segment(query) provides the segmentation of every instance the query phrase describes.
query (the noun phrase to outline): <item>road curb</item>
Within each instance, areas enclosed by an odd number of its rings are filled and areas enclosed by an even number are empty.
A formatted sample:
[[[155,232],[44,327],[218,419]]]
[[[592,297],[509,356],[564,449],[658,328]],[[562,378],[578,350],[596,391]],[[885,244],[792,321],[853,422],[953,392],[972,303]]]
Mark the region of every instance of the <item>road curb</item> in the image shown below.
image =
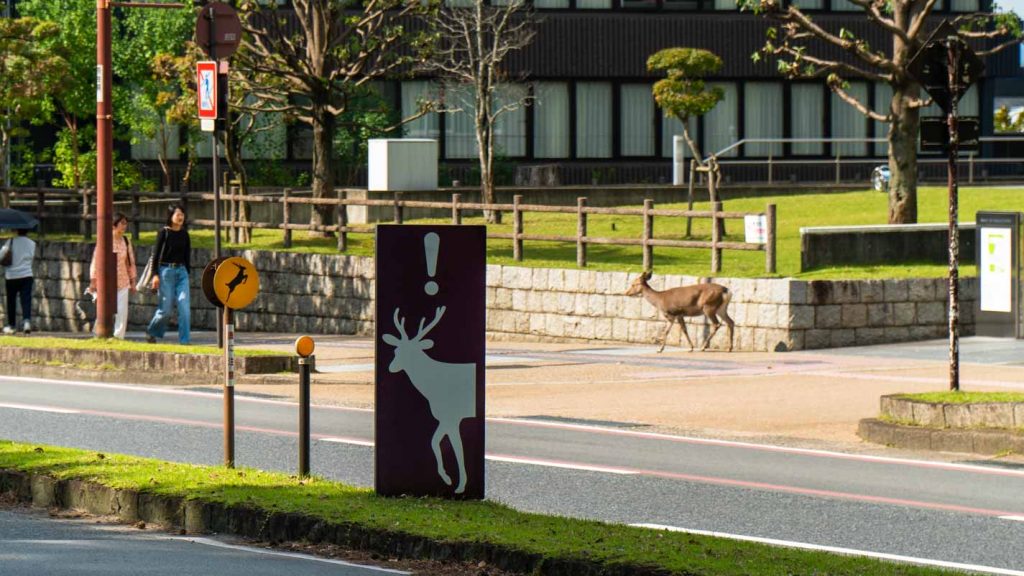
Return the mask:
[[[196,372],[189,372],[146,370],[129,370],[119,367],[107,369],[94,369],[65,365],[50,365],[30,363],[0,363],[0,371],[6,376],[28,377],[61,380],[84,380],[112,384],[170,385],[175,386],[208,385],[222,385],[224,380],[223,370]],[[253,374],[236,376],[237,384],[285,384],[297,382],[297,376],[278,374]]]
[[[950,452],[964,452],[988,455],[1004,454],[1010,452],[1024,455],[1024,435],[1007,430],[978,429],[933,428],[892,423],[873,418],[860,420],[857,433],[864,440],[892,447],[917,450],[928,450]]]
[[[354,523],[337,523],[302,514],[275,512],[244,505],[232,505],[111,487],[79,479],[62,480],[46,475],[0,469],[0,493],[11,493],[17,501],[37,507],[82,510],[91,514],[115,517],[126,523],[144,522],[183,534],[224,533],[271,543],[296,542],[334,544],[348,548],[408,559],[469,562],[483,562],[506,571],[534,575],[567,576],[667,576],[673,573],[665,570],[637,565],[609,564],[578,558],[551,558],[487,542],[444,541],[421,536],[369,527]]]

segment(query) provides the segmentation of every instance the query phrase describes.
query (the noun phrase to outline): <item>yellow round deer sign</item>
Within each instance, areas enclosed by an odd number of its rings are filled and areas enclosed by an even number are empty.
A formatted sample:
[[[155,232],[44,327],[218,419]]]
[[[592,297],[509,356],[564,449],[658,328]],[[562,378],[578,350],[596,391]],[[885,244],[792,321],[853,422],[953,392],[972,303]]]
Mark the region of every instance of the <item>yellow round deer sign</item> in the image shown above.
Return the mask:
[[[259,290],[259,276],[253,264],[244,258],[232,257],[226,259],[219,264],[214,275],[213,285],[216,296],[225,307],[233,309],[241,309],[250,304],[255,298]]]

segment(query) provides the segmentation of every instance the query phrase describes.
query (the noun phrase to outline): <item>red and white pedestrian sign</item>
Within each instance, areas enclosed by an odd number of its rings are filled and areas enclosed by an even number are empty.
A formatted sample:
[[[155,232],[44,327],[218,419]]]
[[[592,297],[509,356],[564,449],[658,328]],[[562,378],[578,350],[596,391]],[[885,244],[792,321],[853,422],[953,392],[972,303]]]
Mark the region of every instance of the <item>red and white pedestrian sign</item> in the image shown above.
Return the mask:
[[[217,64],[213,61],[201,61],[197,63],[197,81],[198,115],[199,119],[207,119],[214,120],[218,117],[217,102],[218,87],[217,86]]]

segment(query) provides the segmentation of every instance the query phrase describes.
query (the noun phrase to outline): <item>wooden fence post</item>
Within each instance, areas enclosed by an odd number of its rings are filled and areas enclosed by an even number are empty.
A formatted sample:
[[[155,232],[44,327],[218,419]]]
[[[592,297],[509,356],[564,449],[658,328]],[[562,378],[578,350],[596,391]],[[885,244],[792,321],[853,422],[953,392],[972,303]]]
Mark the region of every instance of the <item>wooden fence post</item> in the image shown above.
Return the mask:
[[[578,197],[577,202],[577,267],[586,267],[587,263],[586,244],[585,239],[587,235],[587,214],[584,210],[587,204],[587,197]]]
[[[11,190],[4,188],[0,193],[0,208],[10,208]]]
[[[131,216],[132,238],[136,243],[139,241],[141,230],[141,224],[139,220],[141,216],[140,203],[140,192],[136,190],[132,192],[131,201]]]
[[[652,270],[653,266],[653,247],[650,243],[654,233],[653,228],[654,225],[652,212],[653,208],[653,200],[645,198],[643,206],[643,236],[642,240],[643,268],[646,272]]]
[[[715,273],[721,272],[721,248],[718,246],[721,241],[721,229],[719,225],[719,213],[722,208],[722,204],[719,200],[712,204],[712,228],[711,271]]]
[[[765,249],[766,267],[766,272],[772,275],[776,273],[776,204],[768,204],[766,208],[766,232],[767,236]]]
[[[89,196],[89,191],[86,187],[80,190],[82,201],[82,219],[80,225],[80,231],[85,241],[89,243],[92,239],[92,224],[89,218],[91,207]]]
[[[235,229],[235,204],[233,200],[228,200],[227,210],[222,210],[222,214],[229,214],[229,225],[222,227],[224,235],[224,243],[230,243]],[[228,172],[226,169],[221,175],[221,191],[222,197],[226,194],[230,195],[231,193],[228,181]]]
[[[338,198],[339,202],[336,206],[336,220],[338,223],[337,247],[339,252],[345,252],[347,249],[347,226],[348,222],[347,215],[347,205],[343,203],[347,196],[345,189],[339,189],[338,194]]]
[[[523,231],[523,214],[519,207],[522,201],[523,195],[513,195],[513,257],[515,261],[522,261],[523,257],[523,241],[522,237]]]
[[[41,190],[37,192],[37,202],[36,215],[39,222],[37,231],[40,238],[45,236],[44,216],[45,210],[45,193]]]
[[[291,248],[292,244],[292,230],[288,227],[290,223],[290,208],[289,198],[291,191],[289,188],[285,188],[282,197],[282,225],[284,229],[283,234],[283,246],[286,248]]]
[[[394,213],[393,220],[395,224],[403,224],[403,209],[399,202],[400,202],[400,193],[396,191],[394,194]]]
[[[461,194],[457,193],[452,193],[452,225],[462,225],[462,217],[461,210],[459,207],[461,200]]]

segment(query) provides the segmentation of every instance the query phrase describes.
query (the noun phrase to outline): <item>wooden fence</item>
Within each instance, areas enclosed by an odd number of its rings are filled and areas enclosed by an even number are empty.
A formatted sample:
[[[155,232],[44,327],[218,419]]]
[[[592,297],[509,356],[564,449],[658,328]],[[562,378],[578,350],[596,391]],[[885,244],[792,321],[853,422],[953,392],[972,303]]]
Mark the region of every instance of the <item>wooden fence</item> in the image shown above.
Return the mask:
[[[655,209],[653,200],[645,200],[642,208],[590,207],[585,197],[578,198],[576,206],[524,204],[522,195],[514,195],[512,204],[495,204],[463,202],[460,193],[452,194],[451,202],[403,200],[398,192],[393,199],[346,198],[346,189],[338,189],[338,198],[311,198],[286,188],[280,196],[239,195],[233,192],[220,195],[225,218],[221,228],[237,243],[242,228],[282,230],[284,247],[291,247],[293,230],[336,233],[339,253],[348,249],[348,233],[374,233],[374,225],[349,225],[346,206],[392,207],[392,223],[402,224],[405,219],[404,210],[414,208],[450,211],[452,224],[459,225],[466,211],[511,213],[513,225],[512,233],[487,232],[488,239],[506,239],[512,242],[514,260],[522,262],[525,241],[540,241],[575,243],[577,267],[587,267],[587,250],[590,245],[641,246],[644,269],[652,269],[654,247],[711,249],[711,272],[721,272],[722,250],[765,251],[765,273],[776,273],[776,210],[774,204],[768,204],[764,213],[724,211],[719,201],[708,211]],[[45,234],[46,219],[79,219],[81,234],[90,240],[95,219],[93,190],[87,189],[77,193],[62,189],[42,189],[22,188],[2,191],[0,199],[5,207],[20,198],[22,202],[34,200],[35,214],[40,221],[40,235]],[[141,223],[164,224],[163,219],[141,217],[140,203],[145,200],[190,201],[214,201],[215,195],[208,193],[177,194],[129,191],[115,192],[115,199],[127,199],[131,203],[130,217],[132,236],[138,240]],[[680,240],[656,238],[654,234],[655,217],[688,219],[699,218],[710,219],[712,232],[710,240]],[[589,215],[639,216],[644,220],[640,238],[619,238],[595,237],[588,234]],[[577,223],[575,236],[530,234],[525,231],[523,215],[527,213],[550,213],[575,214]],[[731,219],[743,220],[748,216],[765,217],[766,238],[764,243],[724,241],[721,237],[721,221]],[[297,205],[328,206],[334,209],[336,224],[316,225],[292,222],[292,208]],[[281,222],[240,222],[237,217],[243,204],[280,204],[283,208]],[[80,201],[78,214],[66,214],[47,210],[46,202],[55,200]],[[214,228],[216,222],[211,219],[190,219],[191,226]]]

